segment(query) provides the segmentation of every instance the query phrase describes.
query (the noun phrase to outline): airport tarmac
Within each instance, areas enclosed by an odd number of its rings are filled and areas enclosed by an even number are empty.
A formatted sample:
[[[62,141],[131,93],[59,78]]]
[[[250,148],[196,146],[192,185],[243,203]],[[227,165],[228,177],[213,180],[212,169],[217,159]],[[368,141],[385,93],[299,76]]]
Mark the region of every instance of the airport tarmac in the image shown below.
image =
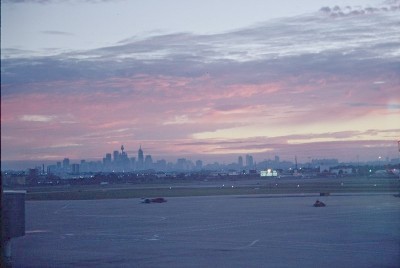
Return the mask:
[[[76,201],[26,201],[26,235],[12,240],[13,267],[400,267],[400,199],[389,193],[376,194],[345,194],[320,197],[316,194],[298,195],[261,195],[239,196],[185,197],[168,198],[167,203],[143,204],[138,199],[98,200]],[[312,207],[317,198],[328,205],[322,208]]]

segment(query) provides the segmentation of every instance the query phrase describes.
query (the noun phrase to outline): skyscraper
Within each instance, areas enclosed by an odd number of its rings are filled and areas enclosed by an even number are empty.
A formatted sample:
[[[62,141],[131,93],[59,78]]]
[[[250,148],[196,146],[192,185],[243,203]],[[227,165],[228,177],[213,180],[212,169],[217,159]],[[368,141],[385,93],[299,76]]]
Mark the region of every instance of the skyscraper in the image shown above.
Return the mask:
[[[128,154],[124,151],[124,147],[122,144],[121,148],[121,152],[119,156],[120,168],[122,168],[122,171],[126,171],[130,169],[130,161],[128,157]]]
[[[114,151],[113,154],[113,160],[116,164],[119,160],[119,152],[118,151]]]
[[[71,166],[71,170],[73,174],[79,174],[79,169],[80,165],[78,164],[72,164]]]
[[[153,165],[153,161],[151,155],[146,155],[144,163],[145,165],[145,169],[151,169]]]
[[[254,164],[253,161],[253,157],[250,155],[246,155],[246,166],[248,169],[252,169]]]
[[[69,172],[70,166],[70,162],[69,158],[64,158],[63,163],[63,168],[64,172]]]
[[[107,171],[111,170],[112,166],[112,157],[111,153],[107,153],[103,159],[103,167],[105,171]]]
[[[140,147],[138,151],[138,159],[137,168],[139,169],[143,169],[144,165],[144,157],[143,150],[141,148],[141,144]]]
[[[239,168],[242,168],[243,166],[243,160],[242,156],[239,156],[238,159],[238,164]]]

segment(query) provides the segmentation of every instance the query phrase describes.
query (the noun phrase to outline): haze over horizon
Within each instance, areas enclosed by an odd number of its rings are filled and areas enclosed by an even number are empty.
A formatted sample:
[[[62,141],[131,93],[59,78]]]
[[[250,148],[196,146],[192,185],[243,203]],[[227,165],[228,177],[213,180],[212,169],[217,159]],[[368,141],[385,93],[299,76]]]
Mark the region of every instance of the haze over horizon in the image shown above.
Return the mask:
[[[342,0],[320,2],[316,0],[298,1],[247,1],[172,1],[76,0],[67,1],[33,0],[8,0],[1,3],[1,161],[59,161],[66,157],[73,159],[100,159],[123,145],[134,155],[140,145],[156,159],[183,157],[208,161],[236,161],[238,155],[252,154],[260,161],[277,155],[292,162],[295,155],[303,162],[310,158],[337,158],[343,161],[374,161],[379,157],[398,158],[400,134],[400,0],[380,1]]]

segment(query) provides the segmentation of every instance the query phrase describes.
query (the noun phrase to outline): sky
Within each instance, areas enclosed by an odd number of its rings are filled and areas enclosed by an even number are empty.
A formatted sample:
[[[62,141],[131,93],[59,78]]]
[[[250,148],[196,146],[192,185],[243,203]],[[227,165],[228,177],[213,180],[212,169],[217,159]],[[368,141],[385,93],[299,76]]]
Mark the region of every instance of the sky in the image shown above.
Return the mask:
[[[139,146],[154,159],[175,160],[180,157],[208,162],[235,162],[239,155],[252,154],[257,162],[277,156],[292,162],[296,156],[301,161],[320,158],[337,158],[342,161],[366,161],[400,157],[397,142],[400,138],[400,1],[336,0],[275,1],[255,0],[192,1],[174,0],[125,1],[121,0],[4,0],[1,4],[1,161],[28,160],[59,161],[66,157],[73,159],[100,159],[123,145],[130,156],[136,156]]]

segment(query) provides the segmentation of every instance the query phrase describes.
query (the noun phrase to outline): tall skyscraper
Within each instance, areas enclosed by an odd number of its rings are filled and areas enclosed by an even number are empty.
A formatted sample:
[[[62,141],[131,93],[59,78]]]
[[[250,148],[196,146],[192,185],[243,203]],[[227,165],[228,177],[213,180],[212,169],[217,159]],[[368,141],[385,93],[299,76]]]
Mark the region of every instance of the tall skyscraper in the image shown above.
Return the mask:
[[[151,155],[146,155],[144,163],[145,169],[152,169],[153,163],[153,161]]]
[[[143,169],[144,165],[144,157],[143,150],[141,148],[141,144],[140,147],[138,151],[138,159],[137,168],[139,169]]]
[[[78,164],[72,164],[71,166],[71,170],[73,174],[79,174],[79,169],[80,165]]]
[[[63,169],[65,172],[69,172],[70,166],[70,162],[69,158],[64,158],[63,163]]]
[[[254,165],[253,161],[253,157],[250,155],[246,155],[246,166],[248,169],[252,169]]]
[[[107,171],[111,170],[112,166],[112,157],[111,153],[107,153],[103,159],[103,167],[105,171]]]
[[[130,168],[130,161],[128,157],[128,154],[124,151],[124,147],[122,144],[121,148],[121,152],[119,156],[120,168],[122,168],[122,171],[128,171]]]
[[[239,156],[238,159],[238,164],[239,168],[242,168],[243,166],[243,160],[242,156]]]
[[[113,158],[114,158],[113,160],[116,164],[118,162],[119,158],[119,152],[118,151],[114,151],[113,154]]]

